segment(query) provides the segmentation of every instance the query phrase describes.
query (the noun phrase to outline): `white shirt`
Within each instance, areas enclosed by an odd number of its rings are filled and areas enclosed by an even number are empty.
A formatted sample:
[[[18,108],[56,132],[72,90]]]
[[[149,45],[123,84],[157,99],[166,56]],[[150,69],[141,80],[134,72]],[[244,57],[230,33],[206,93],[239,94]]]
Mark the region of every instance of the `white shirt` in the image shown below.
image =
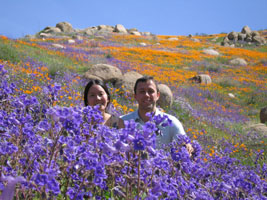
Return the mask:
[[[169,114],[161,112],[159,109],[156,109],[155,116],[159,115],[164,116],[162,115],[167,115],[168,117],[172,122],[173,123],[169,126],[164,127],[160,126],[159,127],[161,134],[158,134],[156,138],[156,148],[160,148],[162,145],[166,145],[170,143],[175,139],[176,139],[178,135],[186,135],[186,134],[182,125],[180,121],[175,117]],[[121,116],[122,119],[126,121],[134,120],[136,123],[145,124],[145,123],[140,117],[138,113],[138,110],[135,111],[125,115]]]

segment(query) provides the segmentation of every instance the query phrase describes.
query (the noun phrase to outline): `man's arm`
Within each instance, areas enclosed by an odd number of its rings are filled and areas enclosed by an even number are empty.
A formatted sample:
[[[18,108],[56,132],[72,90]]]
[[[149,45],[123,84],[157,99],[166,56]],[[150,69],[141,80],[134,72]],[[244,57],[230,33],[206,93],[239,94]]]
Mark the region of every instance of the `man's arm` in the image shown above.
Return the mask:
[[[173,140],[179,139],[176,137],[179,135],[186,135],[186,132],[185,132],[182,124],[177,118],[172,116],[172,132]],[[188,144],[185,144],[185,148],[186,147],[188,151],[190,156],[191,156],[194,150],[191,144],[190,143],[186,143]]]

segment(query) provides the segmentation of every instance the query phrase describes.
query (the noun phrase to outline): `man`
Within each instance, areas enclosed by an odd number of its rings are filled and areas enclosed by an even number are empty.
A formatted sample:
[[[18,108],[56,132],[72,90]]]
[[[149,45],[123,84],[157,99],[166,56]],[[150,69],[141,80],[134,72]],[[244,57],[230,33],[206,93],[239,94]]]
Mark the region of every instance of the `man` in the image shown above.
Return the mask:
[[[128,121],[133,119],[136,122],[143,124],[149,120],[149,117],[145,114],[153,112],[155,116],[160,115],[167,115],[172,122],[172,125],[167,127],[161,128],[161,134],[158,134],[156,140],[156,147],[159,148],[163,145],[166,145],[170,143],[179,135],[186,135],[183,127],[179,120],[175,117],[171,115],[162,112],[156,108],[156,104],[160,96],[159,90],[157,85],[153,79],[153,77],[144,76],[144,77],[137,79],[134,88],[134,94],[135,98],[138,103],[138,110],[128,114],[121,117],[124,120]],[[194,150],[190,144],[185,144],[188,151],[190,155]]]

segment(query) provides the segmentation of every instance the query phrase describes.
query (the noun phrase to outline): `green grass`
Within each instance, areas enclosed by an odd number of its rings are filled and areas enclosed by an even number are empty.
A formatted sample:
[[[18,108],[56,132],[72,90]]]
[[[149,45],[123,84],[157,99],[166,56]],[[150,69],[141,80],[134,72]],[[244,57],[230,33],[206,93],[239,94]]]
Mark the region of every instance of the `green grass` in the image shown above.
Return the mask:
[[[58,74],[62,74],[67,71],[82,73],[86,71],[89,67],[89,66],[83,63],[74,63],[74,61],[68,57],[55,54],[50,54],[44,49],[40,49],[39,47],[24,45],[19,48],[20,54],[24,54],[24,57],[29,57],[36,61],[44,63],[48,68],[48,71],[49,75],[54,76]]]
[[[22,58],[22,56],[16,49],[12,44],[12,43],[8,41],[8,44],[5,40],[4,42],[0,37],[0,59],[6,61],[10,61],[12,63],[18,63]]]

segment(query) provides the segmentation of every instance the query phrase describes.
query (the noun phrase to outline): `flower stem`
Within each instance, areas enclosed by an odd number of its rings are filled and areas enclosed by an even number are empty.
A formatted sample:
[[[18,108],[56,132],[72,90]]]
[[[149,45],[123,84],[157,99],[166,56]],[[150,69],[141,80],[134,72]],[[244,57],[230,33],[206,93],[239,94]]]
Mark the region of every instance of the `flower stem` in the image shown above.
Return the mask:
[[[138,159],[138,180],[137,195],[137,200],[139,200],[140,186],[140,170],[141,162],[140,164],[141,158],[141,153],[139,150]]]

